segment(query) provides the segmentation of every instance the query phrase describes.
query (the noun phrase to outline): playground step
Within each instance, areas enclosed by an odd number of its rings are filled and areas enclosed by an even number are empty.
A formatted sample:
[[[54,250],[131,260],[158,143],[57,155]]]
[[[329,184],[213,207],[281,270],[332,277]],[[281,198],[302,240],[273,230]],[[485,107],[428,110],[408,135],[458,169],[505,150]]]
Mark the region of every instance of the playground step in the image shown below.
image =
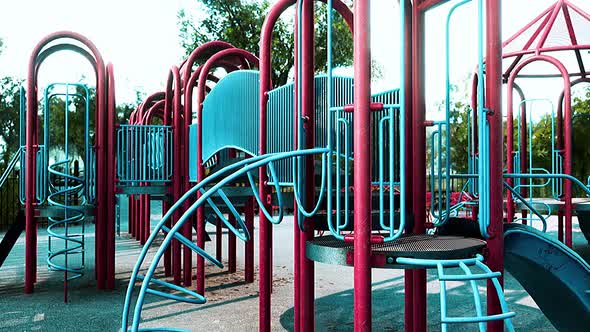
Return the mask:
[[[382,268],[410,268],[402,264],[397,263],[397,258],[403,257],[410,258],[435,260],[466,259],[472,258],[481,253],[487,244],[484,240],[454,236],[443,236],[420,234],[403,235],[392,242],[371,244],[373,267]],[[339,265],[353,265],[352,260],[354,245],[337,239],[329,235],[314,238],[306,243],[306,256],[313,261]]]
[[[24,212],[21,210],[19,210],[16,217],[14,221],[4,236],[0,244],[0,267],[1,267],[14,246],[23,230],[25,229],[25,223]]]

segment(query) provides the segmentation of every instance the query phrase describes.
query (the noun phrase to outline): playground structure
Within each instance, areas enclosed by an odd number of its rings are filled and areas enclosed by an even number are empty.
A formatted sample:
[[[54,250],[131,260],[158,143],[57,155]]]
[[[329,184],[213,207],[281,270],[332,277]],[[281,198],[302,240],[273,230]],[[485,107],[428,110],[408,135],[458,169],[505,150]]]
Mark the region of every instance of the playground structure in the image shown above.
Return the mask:
[[[39,43],[32,55],[27,91],[26,140],[19,151],[24,177],[27,252],[25,292],[32,292],[36,265],[36,212],[50,218],[50,237],[64,240],[65,249],[52,251],[48,265],[65,273],[65,282],[82,274],[80,266],[68,266],[67,257],[83,252],[83,236],[68,233],[68,224],[78,224],[93,214],[96,234],[96,276],[98,288],[114,288],[115,193],[129,195],[129,231],[143,246],[127,289],[121,329],[139,330],[145,295],[156,296],[193,304],[205,303],[205,260],[223,268],[221,253],[222,226],[228,229],[229,272],[235,271],[236,237],[245,242],[245,280],[254,282],[254,211],[258,209],[259,277],[259,330],[271,331],[272,225],[282,222],[288,209],[294,210],[294,318],[296,331],[314,331],[314,262],[352,266],[354,275],[354,319],[356,331],[371,330],[371,270],[375,268],[405,269],[405,326],[408,331],[426,331],[426,269],[435,269],[440,286],[441,328],[445,332],[451,324],[475,323],[480,330],[513,330],[511,319],[516,315],[508,309],[502,290],[503,264],[525,287],[557,329],[574,331],[589,323],[590,298],[585,288],[590,282],[590,266],[571,250],[572,214],[575,203],[582,229],[585,201],[572,199],[572,183],[589,195],[589,189],[571,174],[571,85],[587,81],[581,50],[588,49],[571,25],[573,14],[590,21],[590,17],[567,1],[561,0],[504,43],[500,41],[500,1],[474,0],[473,13],[478,19],[477,56],[471,119],[468,175],[452,173],[450,153],[450,77],[449,55],[450,23],[470,0],[451,3],[446,24],[446,117],[438,122],[425,119],[425,13],[447,1],[403,2],[399,9],[399,89],[371,94],[369,1],[354,1],[354,13],[339,0],[326,0],[328,26],[332,26],[334,11],[343,17],[354,37],[354,77],[333,75],[332,30],[328,29],[327,73],[314,76],[314,1],[279,0],[270,10],[263,26],[259,57],[219,40],[199,46],[182,64],[170,67],[165,91],[152,94],[132,113],[126,124],[115,126],[113,67],[105,65],[93,43],[74,33],[54,33]],[[45,57],[61,49],[77,51],[89,60],[96,72],[95,142],[87,133],[82,176],[70,172],[66,129],[63,158],[50,164],[50,139],[45,130],[43,144],[38,143],[36,75]],[[524,66],[538,60],[556,64],[564,81],[564,91],[555,112],[551,150],[553,168],[539,175],[532,161],[531,108],[515,81]],[[295,5],[295,81],[279,87],[272,86],[272,30],[282,12]],[[446,282],[467,281],[473,289],[474,317],[448,316]],[[65,83],[63,93],[46,91],[44,101],[64,97],[66,126],[70,98],[79,101],[87,119],[85,132],[89,133],[88,88]],[[560,243],[540,232],[515,222],[544,224],[553,211],[558,213]],[[477,235],[432,233],[456,222],[466,208]],[[572,42],[569,48],[544,44],[562,14]],[[503,170],[502,81],[508,82],[507,163]],[[576,56],[579,74],[544,53],[569,50]],[[534,198],[532,179],[549,179],[553,201]],[[216,224],[216,255],[205,252],[207,221]],[[151,200],[163,200],[163,217],[155,226],[150,223]],[[521,50],[501,53],[531,27],[536,28]],[[463,190],[453,194],[450,184],[451,178],[468,178]],[[558,300],[541,288],[550,279],[563,298]],[[146,259],[148,250],[163,233],[164,238],[151,262]],[[170,282],[153,277],[161,259]],[[478,288],[478,281],[487,283],[486,314]],[[192,253],[197,253],[195,290],[188,289],[192,282]],[[426,156],[432,151],[431,183],[426,183]],[[517,117],[518,139],[514,143],[514,105],[521,111]],[[89,50],[70,43],[50,44],[63,39],[75,39]],[[521,104],[513,104],[512,91],[521,93]],[[142,284],[132,307],[135,282]],[[541,259],[534,253],[545,248],[550,253]],[[564,269],[546,269],[547,264],[568,267]],[[449,268],[459,268],[463,274],[449,274]],[[428,140],[426,127],[436,128]],[[144,275],[139,274],[142,264],[149,265]],[[55,260],[56,255],[64,257],[65,265]],[[502,60],[512,63],[507,71]],[[582,77],[570,83],[569,76]],[[72,204],[75,196],[83,203]],[[531,77],[552,76],[534,73]],[[51,114],[44,112],[46,124]]]
[[[558,215],[558,239],[564,242],[568,247],[572,247],[572,217],[574,212],[579,211],[578,218],[581,228],[586,230],[589,220],[583,216],[589,198],[573,198],[572,182],[553,175],[558,174],[573,175],[573,134],[572,87],[582,83],[590,83],[587,77],[589,60],[581,54],[590,48],[590,36],[587,29],[590,25],[590,16],[567,1],[558,1],[540,14],[531,22],[503,43],[505,68],[503,75],[507,84],[507,143],[506,156],[508,173],[521,173],[523,177],[507,178],[508,185],[518,188],[522,197],[535,207],[550,216],[554,210]],[[535,167],[534,158],[537,153],[532,146],[532,129],[535,106],[545,102],[551,109],[551,170]],[[515,81],[531,79],[540,80],[550,78],[563,78],[563,89],[557,100],[526,100],[526,93]],[[551,198],[535,198],[534,189],[551,184]],[[508,220],[514,219],[515,207],[513,196],[508,194],[507,211]],[[524,207],[522,213],[523,223],[536,218],[526,218],[531,209]],[[516,105],[514,96],[515,92],[520,96],[520,102]],[[514,142],[515,129],[518,134],[518,140]],[[544,183],[534,182],[535,179],[546,181]],[[514,123],[515,113],[517,118],[516,129]],[[586,237],[590,239],[590,234],[585,231]],[[549,66],[539,66],[540,62]]]
[[[95,274],[98,289],[113,289],[115,279],[115,248],[114,227],[115,207],[114,182],[107,179],[114,179],[114,150],[109,147],[114,145],[115,103],[113,65],[105,64],[96,46],[89,40],[81,35],[71,32],[56,32],[46,37],[37,44],[31,55],[26,89],[21,89],[20,132],[20,147],[3,174],[3,180],[15,169],[16,164],[20,163],[20,200],[24,207],[24,215],[20,214],[15,223],[25,226],[13,227],[3,240],[3,260],[10,250],[25,227],[26,251],[24,288],[26,293],[33,292],[37,276],[37,228],[39,218],[47,218],[48,250],[47,264],[50,270],[64,272],[64,299],[67,303],[67,281],[78,278],[84,273],[85,241],[85,224],[87,219],[94,216],[96,249]],[[94,119],[91,118],[90,109],[91,98],[89,88],[83,83],[52,83],[45,88],[42,101],[43,122],[39,121],[38,76],[45,60],[61,51],[71,51],[79,54],[88,61],[95,73],[95,96]],[[71,143],[70,114],[81,113],[83,117],[83,151],[77,151]],[[49,132],[50,122],[55,122],[64,129],[62,138]]]

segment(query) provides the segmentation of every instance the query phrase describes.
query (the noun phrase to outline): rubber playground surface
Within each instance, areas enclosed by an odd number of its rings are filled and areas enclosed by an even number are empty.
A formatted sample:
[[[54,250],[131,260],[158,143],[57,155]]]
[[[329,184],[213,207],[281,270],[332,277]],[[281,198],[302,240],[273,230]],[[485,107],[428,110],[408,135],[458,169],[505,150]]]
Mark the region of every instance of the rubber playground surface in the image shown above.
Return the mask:
[[[130,272],[134,265],[141,246],[126,233],[126,213],[122,210],[121,236],[116,239],[117,288],[112,291],[97,291],[93,280],[94,264],[94,238],[92,225],[87,225],[85,275],[80,279],[69,282],[69,303],[63,304],[63,273],[48,271],[46,263],[47,239],[45,230],[39,229],[38,278],[33,295],[23,294],[24,266],[24,233],[0,270],[0,331],[120,331],[122,306]],[[243,280],[243,243],[238,243],[238,271],[232,274],[212,266],[208,266],[206,282],[207,304],[193,305],[148,296],[143,310],[141,327],[169,327],[206,331],[256,331],[258,324],[257,282],[245,284]],[[348,331],[353,329],[353,280],[351,267],[316,264],[316,327],[318,331]],[[272,329],[276,331],[293,330],[292,244],[292,219],[288,218],[274,229],[274,280],[272,301],[273,307]],[[403,271],[373,269],[373,328],[377,331],[403,331],[403,310],[404,306]],[[514,324],[517,331],[556,331],[517,281],[507,273],[505,279],[505,295],[511,310],[517,313]],[[474,309],[470,285],[459,282],[447,282],[450,315],[473,315]],[[428,294],[428,331],[440,331],[439,293],[438,284],[433,273],[429,273]],[[590,247],[574,222],[574,247],[586,260],[590,260]],[[450,326],[450,331],[477,331],[477,325]],[[213,253],[215,244],[214,229],[209,225],[213,241],[207,243],[207,250]],[[158,221],[160,208],[153,204],[152,224]],[[552,217],[549,232],[555,236],[556,219]],[[227,237],[224,236],[224,262],[227,257]],[[480,286],[480,293],[485,299],[485,288]],[[163,268],[157,272],[163,275]]]

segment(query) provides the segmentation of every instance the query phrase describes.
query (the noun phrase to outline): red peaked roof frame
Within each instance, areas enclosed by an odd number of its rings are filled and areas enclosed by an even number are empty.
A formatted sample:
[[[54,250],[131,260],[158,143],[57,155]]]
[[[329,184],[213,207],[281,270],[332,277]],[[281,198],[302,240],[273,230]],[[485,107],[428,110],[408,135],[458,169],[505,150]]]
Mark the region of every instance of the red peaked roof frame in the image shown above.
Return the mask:
[[[567,0],[559,0],[544,11],[507,40],[503,42],[503,48],[505,48],[522,35],[529,31],[535,30],[522,49],[512,52],[503,54],[504,59],[515,58],[504,72],[504,77],[507,78],[513,69],[517,66],[524,56],[532,54],[538,55],[542,53],[572,50],[575,54],[580,71],[576,76],[586,77],[588,73],[581,56],[581,50],[590,49],[590,44],[579,44],[569,11],[574,11],[590,23],[590,15]],[[560,12],[563,12],[563,16],[565,20],[571,44],[567,45],[546,47],[545,44],[553,28],[557,17]],[[542,22],[536,28],[532,28],[540,21]],[[535,45],[535,42],[540,34],[541,36]]]

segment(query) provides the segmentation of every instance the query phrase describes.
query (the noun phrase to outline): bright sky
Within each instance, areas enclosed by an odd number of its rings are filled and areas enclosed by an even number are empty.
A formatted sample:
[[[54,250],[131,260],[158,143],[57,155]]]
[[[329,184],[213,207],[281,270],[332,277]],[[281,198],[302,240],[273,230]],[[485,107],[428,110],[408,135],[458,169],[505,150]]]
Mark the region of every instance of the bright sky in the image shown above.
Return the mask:
[[[176,15],[179,9],[184,8],[196,14],[196,0],[103,0],[99,1],[77,0],[19,0],[4,4],[0,13],[0,38],[4,39],[5,49],[0,58],[0,76],[26,77],[28,58],[35,44],[48,33],[60,30],[73,30],[85,35],[95,43],[106,61],[115,65],[118,102],[132,102],[135,98],[135,91],[150,92],[161,90],[169,67],[181,60],[184,51],[180,48]],[[372,0],[372,46],[373,57],[383,66],[385,79],[374,85],[378,89],[395,88],[398,84],[396,74],[399,67],[396,1]],[[458,13],[458,19],[453,26],[454,35],[451,65],[454,81],[460,84],[475,67],[475,43],[475,26],[474,4]],[[442,99],[444,90],[443,36],[445,15],[440,14],[446,6],[427,16],[429,23],[427,31],[429,62],[428,100],[432,103]],[[555,1],[554,0],[503,0],[503,32],[505,39]],[[41,71],[41,82],[55,81],[77,81],[82,74],[91,76],[90,67],[76,56],[64,53],[48,59]],[[584,10],[590,11],[590,0],[570,0]]]

